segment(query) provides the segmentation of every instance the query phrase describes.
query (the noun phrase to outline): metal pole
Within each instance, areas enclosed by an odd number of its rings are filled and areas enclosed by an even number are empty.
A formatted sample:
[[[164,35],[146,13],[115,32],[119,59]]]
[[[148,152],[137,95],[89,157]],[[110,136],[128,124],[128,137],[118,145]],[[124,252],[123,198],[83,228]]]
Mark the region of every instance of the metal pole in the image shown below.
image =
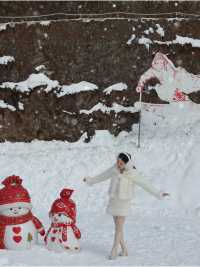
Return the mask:
[[[139,123],[138,134],[138,148],[140,148],[140,144],[141,132],[141,123],[142,111],[141,113],[142,109],[142,92],[143,90],[140,91],[140,96],[139,100],[140,104],[139,119]]]

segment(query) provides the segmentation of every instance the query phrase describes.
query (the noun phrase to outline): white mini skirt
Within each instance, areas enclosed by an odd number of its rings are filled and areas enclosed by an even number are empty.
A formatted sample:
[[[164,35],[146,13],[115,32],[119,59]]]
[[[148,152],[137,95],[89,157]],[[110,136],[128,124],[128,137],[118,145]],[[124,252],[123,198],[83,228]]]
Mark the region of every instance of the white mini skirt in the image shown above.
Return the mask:
[[[126,216],[130,213],[131,205],[131,200],[124,200],[114,197],[115,198],[110,198],[108,204],[106,211],[109,214],[113,216]]]

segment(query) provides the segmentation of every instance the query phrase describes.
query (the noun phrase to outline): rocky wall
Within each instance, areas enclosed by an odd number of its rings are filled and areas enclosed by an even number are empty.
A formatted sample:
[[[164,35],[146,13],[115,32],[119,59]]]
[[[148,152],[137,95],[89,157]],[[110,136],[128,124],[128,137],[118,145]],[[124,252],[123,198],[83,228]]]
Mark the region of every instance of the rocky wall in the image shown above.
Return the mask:
[[[60,15],[56,17],[32,18],[25,22],[20,19],[14,20],[1,18],[0,31],[0,58],[4,56],[11,56],[15,59],[5,64],[0,64],[0,98],[4,104],[0,109],[0,141],[30,141],[34,139],[47,140],[66,140],[72,142],[77,141],[85,132],[86,136],[85,141],[89,141],[94,134],[96,130],[106,129],[116,136],[123,130],[130,131],[133,124],[138,122],[139,113],[126,108],[132,108],[139,97],[135,89],[140,77],[151,65],[152,60],[156,52],[161,52],[167,55],[177,67],[181,66],[193,74],[200,74],[200,45],[189,42],[182,44],[174,42],[176,35],[198,40],[200,33],[200,22],[198,16],[167,15],[159,17],[125,15],[120,13],[109,18],[103,17],[95,17],[74,19]],[[54,4],[54,12],[69,11],[77,12],[81,8],[81,12],[94,12],[94,7],[98,11],[116,11],[141,12],[145,10],[150,12],[161,11],[165,7],[160,3],[156,3],[150,7],[147,3],[120,3],[116,1],[108,4],[91,3],[87,6],[80,2],[71,3],[66,6],[59,2]],[[53,11],[53,4],[41,2],[39,6],[32,2],[19,4],[14,11],[9,2],[0,3],[1,9],[1,14],[24,15],[47,13]],[[20,86],[11,87],[2,85],[8,82],[18,83],[26,80],[34,73],[42,73],[53,81],[58,81],[58,86],[47,91],[45,85],[33,87],[28,91],[19,90]],[[97,86],[97,90],[82,91],[71,94],[66,94],[61,97],[56,96],[63,85],[76,84],[84,80]],[[155,90],[151,90],[143,95],[143,101],[154,103],[167,103],[159,98]],[[106,94],[104,90],[110,86],[120,83],[126,84],[128,88],[118,91],[113,89],[110,94]],[[189,98],[196,103],[200,103],[200,92],[189,93]],[[82,110],[90,110],[100,103],[111,111],[100,109],[90,112],[81,113]],[[168,12],[175,12],[175,7],[174,3],[168,3]],[[187,7],[194,10],[200,3],[192,3]],[[186,7],[186,3],[184,2],[178,6],[182,12]],[[140,42],[146,38],[152,40],[152,43]],[[146,85],[155,85],[158,81],[152,80]],[[120,105],[121,109],[111,109],[116,104]],[[5,107],[5,103],[12,106],[14,110]]]

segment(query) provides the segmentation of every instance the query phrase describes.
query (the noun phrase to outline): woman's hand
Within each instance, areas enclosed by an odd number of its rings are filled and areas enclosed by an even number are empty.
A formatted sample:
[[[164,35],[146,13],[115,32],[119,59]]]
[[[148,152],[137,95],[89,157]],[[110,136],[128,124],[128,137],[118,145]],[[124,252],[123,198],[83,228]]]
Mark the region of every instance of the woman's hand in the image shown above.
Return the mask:
[[[83,182],[87,183],[87,177],[84,177],[83,180]]]
[[[163,192],[162,195],[162,197],[170,196],[170,194],[165,192]]]
[[[87,176],[85,177],[84,177],[82,181],[88,185],[90,185],[90,183],[91,177]]]

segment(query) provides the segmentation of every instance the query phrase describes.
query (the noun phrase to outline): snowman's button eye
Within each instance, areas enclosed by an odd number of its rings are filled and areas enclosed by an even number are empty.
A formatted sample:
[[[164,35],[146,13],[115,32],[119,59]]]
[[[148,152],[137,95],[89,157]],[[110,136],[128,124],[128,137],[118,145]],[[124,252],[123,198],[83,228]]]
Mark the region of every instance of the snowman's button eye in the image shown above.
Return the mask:
[[[22,209],[22,207],[18,207],[18,209]]]
[[[11,212],[13,209],[14,208],[10,208]]]
[[[58,214],[59,217],[61,217],[61,214]]]

